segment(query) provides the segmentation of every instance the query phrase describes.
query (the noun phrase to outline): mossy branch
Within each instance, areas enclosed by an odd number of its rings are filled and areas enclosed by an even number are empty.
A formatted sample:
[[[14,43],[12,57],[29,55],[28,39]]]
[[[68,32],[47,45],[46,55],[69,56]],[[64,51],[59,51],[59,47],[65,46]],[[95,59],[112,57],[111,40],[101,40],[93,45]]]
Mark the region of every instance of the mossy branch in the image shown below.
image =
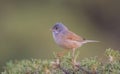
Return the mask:
[[[55,53],[55,59],[51,60],[47,60],[33,59],[29,60],[13,61],[9,61],[4,68],[4,72],[1,72],[1,74],[120,74],[120,52],[109,48],[110,49],[106,49],[104,57],[101,61],[100,59],[102,59],[97,57],[86,58],[80,61],[75,61],[75,63],[73,66],[73,61],[70,53],[67,54],[67,55],[60,57],[58,57]],[[78,55],[79,54],[76,54],[76,60]]]

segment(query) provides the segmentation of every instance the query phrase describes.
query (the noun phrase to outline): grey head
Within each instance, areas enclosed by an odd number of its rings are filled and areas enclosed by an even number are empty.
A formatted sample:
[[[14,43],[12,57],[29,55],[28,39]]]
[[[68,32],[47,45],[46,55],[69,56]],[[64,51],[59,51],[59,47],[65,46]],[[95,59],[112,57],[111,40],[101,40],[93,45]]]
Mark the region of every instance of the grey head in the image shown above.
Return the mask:
[[[55,34],[66,31],[69,29],[61,23],[56,23],[52,28],[52,32],[56,33]]]

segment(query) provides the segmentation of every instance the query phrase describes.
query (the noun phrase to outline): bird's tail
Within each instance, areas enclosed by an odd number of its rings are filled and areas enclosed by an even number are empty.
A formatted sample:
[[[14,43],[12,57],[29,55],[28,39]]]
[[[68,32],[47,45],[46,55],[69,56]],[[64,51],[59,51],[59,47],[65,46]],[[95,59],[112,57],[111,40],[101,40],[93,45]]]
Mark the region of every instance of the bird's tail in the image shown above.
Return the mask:
[[[99,42],[101,41],[91,40],[86,40],[82,42],[84,43],[95,42]]]

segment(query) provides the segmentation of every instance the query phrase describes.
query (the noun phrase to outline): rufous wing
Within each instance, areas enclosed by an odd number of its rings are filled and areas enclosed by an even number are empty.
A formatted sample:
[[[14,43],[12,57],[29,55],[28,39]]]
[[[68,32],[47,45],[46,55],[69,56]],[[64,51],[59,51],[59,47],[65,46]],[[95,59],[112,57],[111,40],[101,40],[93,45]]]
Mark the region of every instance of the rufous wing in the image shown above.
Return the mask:
[[[67,33],[66,32],[65,38],[70,40],[77,41],[81,42],[84,41],[84,38],[81,37],[74,33],[70,31]]]

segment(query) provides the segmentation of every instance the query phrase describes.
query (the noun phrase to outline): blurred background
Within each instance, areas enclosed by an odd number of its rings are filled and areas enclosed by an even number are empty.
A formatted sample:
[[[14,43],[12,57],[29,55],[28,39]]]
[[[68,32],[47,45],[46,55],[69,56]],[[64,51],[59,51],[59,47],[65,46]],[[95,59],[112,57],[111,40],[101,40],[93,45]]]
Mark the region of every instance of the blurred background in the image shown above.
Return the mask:
[[[40,59],[49,59],[53,58],[53,52],[56,52],[63,51],[63,49],[57,46],[54,41],[50,29],[56,22],[60,22],[66,25],[70,30],[87,39],[97,40],[101,42],[99,43],[89,43],[84,45],[80,48],[78,48],[78,49],[80,53],[80,59],[87,58],[85,57],[99,56],[103,55],[104,52],[106,48],[111,48],[120,50],[119,49],[120,39],[120,5],[120,1],[118,0],[68,0],[70,1],[64,0],[14,0],[0,0],[0,71],[4,70],[3,69],[3,66],[10,60],[18,60],[35,58]]]

